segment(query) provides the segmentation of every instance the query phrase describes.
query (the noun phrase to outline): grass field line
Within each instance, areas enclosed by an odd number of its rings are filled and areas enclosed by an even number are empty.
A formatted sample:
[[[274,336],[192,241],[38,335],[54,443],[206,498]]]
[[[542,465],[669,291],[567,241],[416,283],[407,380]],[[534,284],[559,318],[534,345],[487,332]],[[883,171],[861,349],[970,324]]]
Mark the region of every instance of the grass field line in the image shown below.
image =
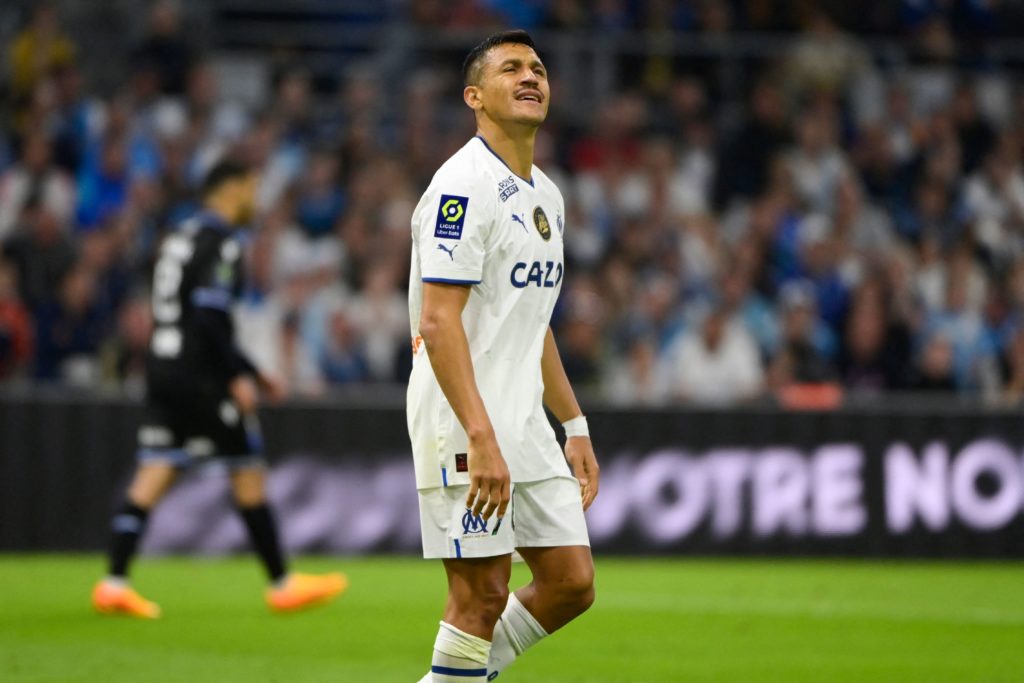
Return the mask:
[[[670,593],[629,593],[617,592],[613,594],[605,593],[599,596],[600,607],[651,612],[684,612],[738,616],[749,615],[828,619],[866,618],[902,622],[940,622],[954,624],[1024,626],[1024,614],[981,608],[972,608],[953,612],[947,609],[925,609],[895,605],[861,605],[824,601],[811,603],[788,597],[779,599],[684,596]]]

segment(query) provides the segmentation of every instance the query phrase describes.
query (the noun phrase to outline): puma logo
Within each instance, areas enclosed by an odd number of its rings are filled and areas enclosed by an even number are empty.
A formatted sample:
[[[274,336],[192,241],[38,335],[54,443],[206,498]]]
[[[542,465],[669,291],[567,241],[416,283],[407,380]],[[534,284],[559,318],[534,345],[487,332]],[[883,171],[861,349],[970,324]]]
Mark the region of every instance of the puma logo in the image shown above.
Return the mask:
[[[529,232],[522,216],[512,213],[512,218],[514,222],[521,224],[525,231]]]
[[[437,244],[437,248],[447,253],[452,261],[454,261],[454,249],[458,247],[458,244],[453,245],[450,249],[443,244]]]

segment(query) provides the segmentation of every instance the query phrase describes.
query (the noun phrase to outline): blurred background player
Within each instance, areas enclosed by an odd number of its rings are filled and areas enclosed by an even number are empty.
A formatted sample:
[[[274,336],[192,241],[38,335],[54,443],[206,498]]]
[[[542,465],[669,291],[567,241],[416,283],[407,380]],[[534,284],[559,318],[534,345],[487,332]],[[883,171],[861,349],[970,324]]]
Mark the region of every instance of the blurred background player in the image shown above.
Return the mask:
[[[443,559],[449,585],[446,609],[435,641],[431,670],[421,681],[493,681],[518,655],[589,608],[594,598],[594,570],[584,512],[597,494],[598,469],[587,426],[561,362],[549,324],[564,273],[562,238],[565,210],[562,196],[555,184],[533,164],[536,133],[547,114],[550,95],[547,73],[526,31],[511,31],[492,35],[469,52],[463,67],[465,103],[476,113],[477,134],[439,169],[412,216],[413,250],[409,298],[415,358],[408,391],[407,412],[416,469],[424,557]],[[531,568],[533,580],[510,596],[511,553],[516,549]],[[565,428],[567,439],[564,455],[544,414],[545,404]]]
[[[210,171],[203,186],[204,207],[163,241],[154,270],[152,293],[153,330],[147,361],[147,408],[138,435],[138,467],[124,502],[113,517],[108,576],[96,585],[91,600],[101,613],[122,613],[141,618],[158,618],[160,607],[137,594],[128,583],[128,570],[151,511],[173,483],[182,468],[218,457],[227,465],[235,504],[271,583],[266,593],[267,604],[276,611],[288,611],[327,601],[345,590],[348,580],[340,573],[316,576],[288,572],[275,522],[266,498],[266,471],[256,410],[260,389],[273,399],[283,393],[277,382],[259,372],[235,343],[231,308],[243,290],[242,247],[234,232],[252,218],[258,176],[244,164],[223,160]]]

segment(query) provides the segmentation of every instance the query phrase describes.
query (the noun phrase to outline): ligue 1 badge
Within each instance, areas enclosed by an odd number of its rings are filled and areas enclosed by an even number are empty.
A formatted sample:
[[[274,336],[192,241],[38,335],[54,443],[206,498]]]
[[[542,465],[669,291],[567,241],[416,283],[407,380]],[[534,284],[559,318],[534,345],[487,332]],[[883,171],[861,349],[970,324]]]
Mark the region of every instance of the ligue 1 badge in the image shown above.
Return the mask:
[[[537,206],[534,210],[533,215],[533,221],[538,232],[545,241],[549,241],[551,236],[551,230],[549,222],[541,206]]]

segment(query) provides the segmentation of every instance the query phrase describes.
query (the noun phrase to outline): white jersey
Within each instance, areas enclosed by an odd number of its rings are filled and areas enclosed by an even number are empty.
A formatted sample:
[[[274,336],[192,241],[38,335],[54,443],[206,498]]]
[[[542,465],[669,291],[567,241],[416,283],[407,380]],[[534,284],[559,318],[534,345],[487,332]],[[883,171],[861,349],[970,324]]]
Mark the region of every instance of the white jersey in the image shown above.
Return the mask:
[[[462,316],[478,388],[514,482],[527,482],[568,475],[569,470],[543,409],[541,359],[545,337],[564,275],[563,249],[564,201],[558,189],[535,165],[532,169],[532,183],[515,175],[480,137],[474,137],[440,168],[413,213],[409,302],[414,354],[407,399],[407,416],[419,489],[468,483],[467,436],[438,384],[418,331],[424,281],[471,284],[470,295]]]

